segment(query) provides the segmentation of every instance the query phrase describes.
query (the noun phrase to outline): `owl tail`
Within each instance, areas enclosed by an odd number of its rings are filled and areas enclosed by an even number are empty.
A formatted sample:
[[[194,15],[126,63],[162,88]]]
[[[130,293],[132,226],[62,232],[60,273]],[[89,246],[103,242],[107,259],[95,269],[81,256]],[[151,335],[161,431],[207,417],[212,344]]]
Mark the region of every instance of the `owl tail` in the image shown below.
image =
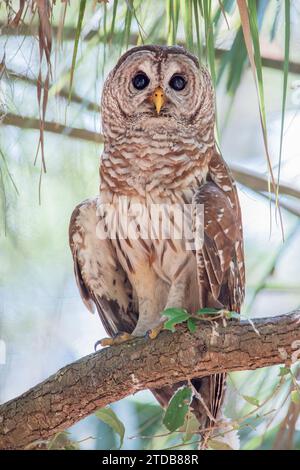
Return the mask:
[[[197,379],[192,379],[191,382],[193,389],[193,398],[190,406],[199,423],[199,433],[201,437],[201,441],[199,445],[199,449],[204,450],[210,448],[210,440],[217,441],[219,445],[222,443],[227,445],[234,450],[239,448],[239,442],[237,432],[232,430],[229,425],[225,424],[230,422],[224,418],[222,412],[222,407],[224,400],[226,385],[226,374],[217,374]],[[160,389],[151,390],[155,397],[163,407],[167,407],[170,400],[178,388],[188,384],[185,382],[180,382],[171,386],[167,386]]]

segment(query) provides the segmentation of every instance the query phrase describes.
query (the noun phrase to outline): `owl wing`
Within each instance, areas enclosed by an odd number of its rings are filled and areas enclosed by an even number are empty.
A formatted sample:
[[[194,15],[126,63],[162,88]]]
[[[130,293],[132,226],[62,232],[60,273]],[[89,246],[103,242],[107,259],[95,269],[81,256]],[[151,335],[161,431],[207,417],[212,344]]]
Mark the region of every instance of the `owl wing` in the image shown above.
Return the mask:
[[[201,203],[204,210],[204,234],[202,247],[196,249],[197,269],[201,307],[210,307],[223,308],[239,312],[244,298],[245,278],[241,213],[235,184],[225,163],[220,155],[216,154],[211,159],[206,183],[196,191],[193,201],[194,209],[193,213],[196,214],[196,205]],[[214,423],[211,418],[220,420],[220,411],[224,398],[226,383],[226,373],[221,373],[198,379],[193,379],[192,384],[201,395],[210,410],[210,417],[206,412],[201,402],[194,398],[192,407],[202,427],[213,427]],[[207,442],[211,435],[211,431],[203,433],[202,447],[206,448]]]
[[[201,248],[196,251],[198,278],[200,293],[201,306],[221,307],[239,312],[244,298],[245,280],[245,275],[241,213],[235,184],[225,163],[220,155],[216,155],[211,161],[207,181],[195,194],[193,204],[203,204],[204,214],[204,239]]]
[[[74,272],[78,288],[84,303],[91,312],[96,308],[107,334],[112,336],[119,332],[126,332],[131,333],[137,322],[138,314],[134,307],[132,287],[124,271],[119,263],[114,249],[109,239],[104,240],[97,237],[97,225],[101,223],[97,214],[97,198],[85,201],[77,206],[72,213],[69,228],[69,241],[74,263]]]

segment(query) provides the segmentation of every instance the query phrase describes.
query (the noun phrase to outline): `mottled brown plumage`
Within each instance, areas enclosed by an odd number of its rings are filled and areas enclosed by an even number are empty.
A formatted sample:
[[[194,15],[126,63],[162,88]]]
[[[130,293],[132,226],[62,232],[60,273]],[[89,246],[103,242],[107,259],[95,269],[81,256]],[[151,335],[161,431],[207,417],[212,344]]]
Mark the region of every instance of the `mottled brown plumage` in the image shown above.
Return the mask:
[[[244,267],[241,217],[236,187],[228,168],[217,150],[214,137],[214,96],[210,78],[206,69],[199,65],[195,57],[179,47],[144,46],[131,49],[123,55],[106,80],[102,96],[102,117],[104,145],[100,168],[100,197],[84,202],[75,209],[70,223],[70,244],[74,260],[75,273],[79,289],[86,306],[91,310],[95,304],[108,335],[124,332],[139,336],[160,325],[162,310],[171,307],[180,307],[192,312],[207,306],[239,311],[244,295]],[[192,406],[201,428],[210,426],[219,418],[225,385],[225,374],[192,380],[195,390]],[[204,206],[204,244],[187,250],[188,236],[184,234],[181,238],[161,236],[161,228],[152,212],[153,204],[158,208],[160,221],[173,205],[176,210],[170,218],[171,228],[175,229],[188,208],[184,224],[197,230],[196,215],[198,204]],[[164,407],[180,383],[175,386],[153,391]],[[142,89],[135,89],[132,78],[141,73],[147,77],[148,84]],[[125,230],[125,219],[135,223],[141,236],[136,237]],[[179,75],[184,78],[184,88],[179,90],[172,89],[172,78]],[[158,89],[163,95],[163,106],[154,108],[154,96]]]

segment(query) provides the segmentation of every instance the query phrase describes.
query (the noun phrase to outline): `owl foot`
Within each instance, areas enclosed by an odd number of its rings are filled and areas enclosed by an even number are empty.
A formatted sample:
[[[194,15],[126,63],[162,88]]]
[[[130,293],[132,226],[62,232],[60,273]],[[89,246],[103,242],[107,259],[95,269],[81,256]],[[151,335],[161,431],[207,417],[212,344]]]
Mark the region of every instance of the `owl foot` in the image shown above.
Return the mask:
[[[100,340],[97,341],[94,346],[95,352],[97,348],[97,346],[101,345],[102,347],[118,345],[136,338],[129,333],[123,332],[122,333],[118,333],[115,337],[111,338],[104,338]]]
[[[159,325],[152,329],[147,332],[147,336],[151,339],[154,340],[163,329],[164,327],[164,323],[166,322],[162,321],[164,322],[159,323]]]

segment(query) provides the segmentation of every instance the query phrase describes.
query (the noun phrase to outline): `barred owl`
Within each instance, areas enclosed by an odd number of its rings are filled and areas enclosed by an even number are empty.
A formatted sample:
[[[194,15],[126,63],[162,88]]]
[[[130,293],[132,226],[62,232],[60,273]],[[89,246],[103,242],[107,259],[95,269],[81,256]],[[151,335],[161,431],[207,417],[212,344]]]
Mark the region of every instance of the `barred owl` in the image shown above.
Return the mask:
[[[78,287],[83,300],[89,310],[96,308],[106,331],[112,339],[102,344],[116,344],[134,337],[158,332],[163,320],[161,314],[165,309],[175,307],[194,312],[203,307],[223,308],[239,312],[244,294],[244,264],[241,214],[236,187],[229,170],[217,149],[214,134],[215,115],[213,89],[208,71],[198,62],[197,58],[182,48],[149,45],[130,49],[120,59],[106,80],[102,95],[102,120],[104,147],[100,165],[100,196],[83,202],[74,209],[70,224],[70,243]],[[224,373],[192,380],[196,392],[191,404],[192,409],[199,422],[199,429],[210,428],[220,419],[225,387],[225,374]],[[163,212],[168,206],[176,207],[175,216],[168,217],[174,228],[180,215],[189,207],[186,223],[194,227],[194,207],[199,204],[204,208],[203,237],[201,245],[187,249],[186,237],[165,237],[153,227],[151,207],[165,208],[160,212],[159,223]],[[152,391],[159,402],[165,407],[180,383]],[[127,222],[135,221],[138,237],[124,229],[123,216],[126,211]],[[144,221],[150,221],[150,233]]]

